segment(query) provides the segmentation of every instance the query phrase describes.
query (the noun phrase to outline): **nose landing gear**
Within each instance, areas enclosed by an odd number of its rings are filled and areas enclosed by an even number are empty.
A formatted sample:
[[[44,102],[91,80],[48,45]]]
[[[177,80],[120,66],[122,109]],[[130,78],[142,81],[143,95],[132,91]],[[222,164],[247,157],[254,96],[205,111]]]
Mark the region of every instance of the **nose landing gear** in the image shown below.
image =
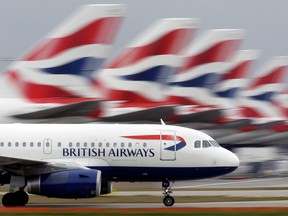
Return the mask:
[[[164,179],[166,180],[162,181],[162,187],[164,191],[163,193],[164,197],[163,200],[163,204],[166,206],[173,206],[175,202],[175,199],[169,194],[173,193],[171,189],[173,184],[170,187],[170,181],[168,179]]]

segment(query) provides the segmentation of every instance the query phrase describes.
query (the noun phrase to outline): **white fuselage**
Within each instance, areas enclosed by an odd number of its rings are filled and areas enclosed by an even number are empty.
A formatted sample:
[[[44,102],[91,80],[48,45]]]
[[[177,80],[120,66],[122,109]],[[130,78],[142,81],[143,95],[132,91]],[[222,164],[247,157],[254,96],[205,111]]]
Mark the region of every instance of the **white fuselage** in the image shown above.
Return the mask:
[[[39,160],[51,163],[75,164],[88,168],[101,170],[104,178],[117,181],[160,181],[166,177],[177,180],[194,179],[218,176],[232,171],[238,167],[239,161],[237,157],[231,152],[221,147],[217,147],[211,146],[205,147],[203,140],[214,141],[211,137],[201,132],[194,130],[176,126],[158,125],[84,124],[5,124],[0,125],[1,136],[0,137],[0,156],[8,158],[17,158],[25,160]],[[200,147],[196,148],[194,145],[196,141],[200,142]],[[23,175],[30,175],[37,173],[28,173]],[[9,161],[7,166],[9,170]]]

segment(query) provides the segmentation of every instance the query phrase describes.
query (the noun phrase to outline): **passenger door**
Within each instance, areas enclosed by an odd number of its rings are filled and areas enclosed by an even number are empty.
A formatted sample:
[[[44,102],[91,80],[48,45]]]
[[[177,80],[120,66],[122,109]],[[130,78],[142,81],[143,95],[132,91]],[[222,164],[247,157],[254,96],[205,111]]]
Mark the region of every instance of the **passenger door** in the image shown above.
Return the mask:
[[[175,131],[161,131],[160,134],[160,159],[163,160],[171,161],[172,160],[176,160],[176,146]]]

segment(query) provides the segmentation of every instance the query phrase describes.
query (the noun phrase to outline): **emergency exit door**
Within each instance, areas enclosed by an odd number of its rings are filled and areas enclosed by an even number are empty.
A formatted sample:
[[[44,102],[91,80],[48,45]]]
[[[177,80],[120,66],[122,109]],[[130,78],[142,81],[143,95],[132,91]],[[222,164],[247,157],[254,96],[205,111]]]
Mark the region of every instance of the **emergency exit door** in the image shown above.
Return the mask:
[[[46,138],[48,139],[44,139],[43,142],[43,152],[46,154],[51,154],[52,152],[52,139]]]

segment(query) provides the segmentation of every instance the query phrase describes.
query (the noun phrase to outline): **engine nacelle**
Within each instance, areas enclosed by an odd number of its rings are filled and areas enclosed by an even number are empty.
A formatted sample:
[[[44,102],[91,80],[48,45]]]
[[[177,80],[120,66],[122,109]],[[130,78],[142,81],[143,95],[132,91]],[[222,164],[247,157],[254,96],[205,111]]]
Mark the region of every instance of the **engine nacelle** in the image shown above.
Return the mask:
[[[39,176],[35,176],[28,178],[27,183],[28,193],[40,195],[49,197],[62,198],[88,198],[95,197],[100,195],[101,187],[101,171],[97,170],[66,170],[68,171],[63,171],[52,173],[43,174]]]

